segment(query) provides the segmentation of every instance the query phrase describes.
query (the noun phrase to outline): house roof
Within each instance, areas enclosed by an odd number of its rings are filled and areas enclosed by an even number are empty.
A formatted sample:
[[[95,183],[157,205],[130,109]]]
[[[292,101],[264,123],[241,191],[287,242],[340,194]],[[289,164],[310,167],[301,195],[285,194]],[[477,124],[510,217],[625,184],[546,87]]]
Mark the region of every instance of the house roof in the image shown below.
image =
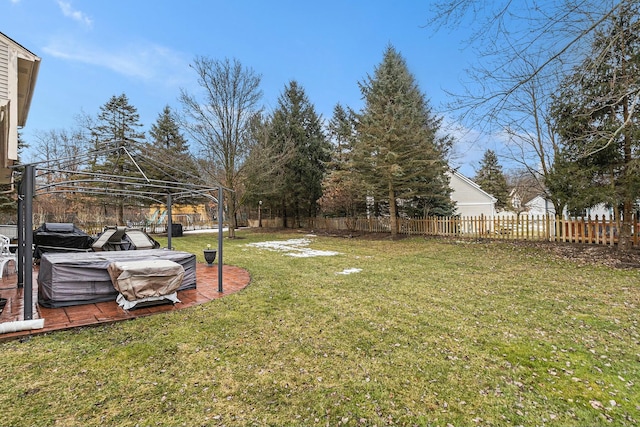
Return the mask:
[[[0,31],[0,40],[7,44],[17,52],[18,60],[18,109],[17,126],[24,127],[26,123],[35,86],[38,74],[41,58],[36,55]]]
[[[493,203],[497,202],[497,198],[483,190],[478,184],[469,178],[460,173],[456,170],[450,170],[448,173],[458,178],[467,185],[473,188],[477,191],[483,194],[492,200]]]
[[[528,206],[530,206],[539,201],[541,201],[543,202],[547,200],[544,196],[545,195],[537,195],[533,197],[523,205]]]

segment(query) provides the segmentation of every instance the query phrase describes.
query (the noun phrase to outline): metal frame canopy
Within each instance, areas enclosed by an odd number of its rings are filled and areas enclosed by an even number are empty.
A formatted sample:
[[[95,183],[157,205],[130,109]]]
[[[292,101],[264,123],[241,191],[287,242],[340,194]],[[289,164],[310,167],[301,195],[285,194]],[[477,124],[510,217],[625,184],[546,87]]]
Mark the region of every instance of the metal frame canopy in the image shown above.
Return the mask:
[[[119,146],[108,150],[88,152],[83,156],[65,159],[57,159],[40,162],[14,166],[15,170],[22,175],[18,191],[18,287],[24,288],[24,320],[31,320],[33,316],[33,198],[39,194],[71,193],[93,195],[106,195],[127,198],[137,198],[150,200],[162,204],[166,203],[168,223],[167,230],[169,250],[171,246],[172,230],[171,208],[174,199],[190,197],[205,197],[218,204],[218,291],[223,293],[223,190],[233,191],[220,185],[210,186],[187,183],[171,180],[171,173],[166,173],[168,180],[149,179],[139,164],[143,162],[154,167],[160,167],[159,163],[147,156],[138,153],[135,158],[125,146],[126,141],[114,141]],[[129,160],[138,172],[140,176],[127,176],[70,169],[74,165],[95,155],[117,154]],[[54,173],[67,175],[69,179],[46,183],[39,183],[38,178]],[[162,169],[169,169],[179,173],[177,168],[162,163]],[[213,196],[217,191],[217,197]]]

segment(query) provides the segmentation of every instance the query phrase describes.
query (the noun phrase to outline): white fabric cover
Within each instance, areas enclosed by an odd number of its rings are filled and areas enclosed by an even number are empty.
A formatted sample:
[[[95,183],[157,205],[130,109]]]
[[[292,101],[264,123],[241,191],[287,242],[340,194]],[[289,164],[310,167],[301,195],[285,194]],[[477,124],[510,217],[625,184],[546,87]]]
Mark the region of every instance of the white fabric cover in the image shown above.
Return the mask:
[[[138,305],[146,305],[159,303],[168,301],[173,303],[173,304],[181,302],[177,296],[177,292],[168,295],[142,298],[138,300],[132,301],[128,301],[122,294],[118,294],[116,301],[120,307],[126,310],[134,309]]]

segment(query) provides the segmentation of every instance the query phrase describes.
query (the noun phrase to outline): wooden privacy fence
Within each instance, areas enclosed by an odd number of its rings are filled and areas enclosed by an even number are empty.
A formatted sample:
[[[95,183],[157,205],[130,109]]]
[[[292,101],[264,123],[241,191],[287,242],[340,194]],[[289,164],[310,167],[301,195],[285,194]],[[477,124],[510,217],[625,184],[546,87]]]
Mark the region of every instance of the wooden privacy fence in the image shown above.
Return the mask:
[[[531,216],[527,215],[498,215],[491,217],[480,216],[474,217],[431,217],[419,219],[398,218],[398,234],[472,238],[488,238],[510,240],[536,240],[613,245],[618,242],[618,230],[620,225],[617,221],[599,217],[572,218],[568,219],[546,215]],[[345,230],[357,232],[390,232],[390,218],[381,217],[379,218],[311,218],[305,221],[309,228],[332,230]],[[640,243],[640,226],[634,216],[632,231],[632,243],[637,247]]]

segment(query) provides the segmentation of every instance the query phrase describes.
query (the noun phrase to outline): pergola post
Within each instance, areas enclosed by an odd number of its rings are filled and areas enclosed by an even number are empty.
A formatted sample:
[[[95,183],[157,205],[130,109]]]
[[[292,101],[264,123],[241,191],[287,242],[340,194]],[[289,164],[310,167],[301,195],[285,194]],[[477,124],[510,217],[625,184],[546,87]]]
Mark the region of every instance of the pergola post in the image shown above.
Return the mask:
[[[168,193],[167,196],[167,245],[169,250],[172,250],[172,197],[171,193]]]
[[[21,253],[17,256],[23,270],[18,272],[19,276],[19,282],[22,278],[23,288],[23,320],[32,320],[33,314],[33,206],[33,201],[35,190],[35,165],[26,165],[24,171],[20,187],[19,196],[20,201],[18,214],[21,219],[19,229],[19,238],[18,249]]]
[[[33,320],[33,245],[34,241],[33,226],[33,201],[38,191],[71,192],[105,194],[121,194],[125,196],[137,195],[152,200],[156,203],[162,204],[162,198],[166,193],[167,199],[168,228],[167,232],[169,249],[172,249],[172,199],[183,197],[188,194],[206,195],[210,199],[214,200],[215,187],[207,187],[164,180],[149,180],[130,154],[126,152],[131,160],[138,168],[143,178],[125,177],[113,175],[78,171],[74,171],[75,175],[85,173],[89,178],[78,181],[83,183],[68,189],[69,182],[48,184],[42,183],[36,190],[36,172],[43,173],[58,172],[41,165],[49,164],[52,160],[25,165],[15,165],[14,169],[22,168],[22,177],[18,190],[18,244],[17,253],[18,287],[23,289],[23,306],[24,320]],[[223,293],[223,238],[224,210],[223,192],[225,187],[218,185],[218,292]],[[117,189],[95,189],[89,185],[85,186],[84,182],[94,182],[118,184]],[[137,190],[142,182],[152,188],[148,190]],[[125,184],[133,186],[134,190],[124,189]],[[80,161],[75,156],[73,160]],[[119,145],[118,150],[124,148]]]
[[[22,183],[18,190],[17,215],[17,237],[18,241],[17,254],[17,288],[23,288],[24,284],[24,248],[22,243],[24,242],[24,223],[23,225],[24,217],[24,198],[22,190]]]
[[[223,203],[223,188],[221,185],[218,189],[218,290],[221,294],[223,291],[223,276],[222,272],[223,268],[223,219],[224,214]]]

